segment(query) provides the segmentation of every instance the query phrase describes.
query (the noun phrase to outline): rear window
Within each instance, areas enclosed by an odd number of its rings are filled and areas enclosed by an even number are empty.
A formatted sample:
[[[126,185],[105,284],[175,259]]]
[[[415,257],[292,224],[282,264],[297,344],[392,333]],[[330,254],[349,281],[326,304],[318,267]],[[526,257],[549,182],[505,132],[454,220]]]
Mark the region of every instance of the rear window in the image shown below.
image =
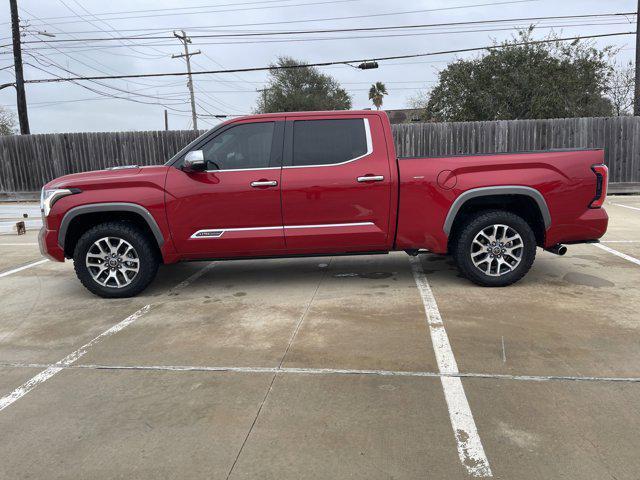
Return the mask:
[[[293,125],[293,165],[297,166],[337,164],[358,158],[368,153],[367,136],[364,119],[336,119],[334,120],[305,120],[295,121]]]

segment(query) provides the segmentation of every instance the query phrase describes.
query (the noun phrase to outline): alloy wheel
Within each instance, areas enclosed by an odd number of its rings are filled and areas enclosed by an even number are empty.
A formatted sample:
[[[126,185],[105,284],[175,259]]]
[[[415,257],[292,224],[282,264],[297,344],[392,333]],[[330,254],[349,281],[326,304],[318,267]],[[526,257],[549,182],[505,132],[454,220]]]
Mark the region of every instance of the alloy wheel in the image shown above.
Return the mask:
[[[122,238],[112,237],[103,237],[93,243],[87,252],[85,263],[94,281],[103,286],[113,288],[123,288],[131,284],[139,272],[140,266],[140,260],[137,252],[131,244]]]
[[[524,245],[521,235],[514,229],[506,225],[499,224],[495,224],[486,227],[479,231],[474,238],[471,245],[470,253],[472,261],[475,267],[487,275],[495,277],[505,275],[515,270],[521,262],[524,250]]]

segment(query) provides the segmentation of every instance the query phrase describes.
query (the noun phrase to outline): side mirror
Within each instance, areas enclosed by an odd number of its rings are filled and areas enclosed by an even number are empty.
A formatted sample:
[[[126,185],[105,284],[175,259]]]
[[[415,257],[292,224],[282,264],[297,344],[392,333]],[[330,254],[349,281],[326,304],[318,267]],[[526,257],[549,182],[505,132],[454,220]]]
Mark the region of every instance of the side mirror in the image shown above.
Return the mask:
[[[204,158],[203,150],[195,150],[187,153],[185,156],[183,164],[183,170],[187,172],[200,172],[206,170],[206,162]]]

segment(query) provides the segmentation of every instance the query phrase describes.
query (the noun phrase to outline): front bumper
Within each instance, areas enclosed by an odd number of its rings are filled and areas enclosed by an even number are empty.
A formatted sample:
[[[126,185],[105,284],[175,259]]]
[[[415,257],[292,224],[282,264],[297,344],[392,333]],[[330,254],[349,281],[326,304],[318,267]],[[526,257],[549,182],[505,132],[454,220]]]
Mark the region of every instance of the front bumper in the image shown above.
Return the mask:
[[[64,252],[58,243],[58,231],[48,230],[45,225],[40,230],[38,236],[38,240],[40,252],[43,256],[53,261],[64,262],[65,260]]]

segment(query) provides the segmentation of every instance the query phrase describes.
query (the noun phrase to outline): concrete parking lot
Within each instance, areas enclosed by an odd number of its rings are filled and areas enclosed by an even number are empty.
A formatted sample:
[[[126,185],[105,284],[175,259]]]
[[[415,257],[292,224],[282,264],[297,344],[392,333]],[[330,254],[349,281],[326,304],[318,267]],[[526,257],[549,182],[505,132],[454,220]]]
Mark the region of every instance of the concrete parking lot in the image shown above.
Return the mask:
[[[565,258],[540,251],[531,273],[517,285],[502,289],[482,289],[461,278],[449,258],[426,254],[413,260],[403,253],[375,256],[185,263],[161,268],[156,282],[138,298],[107,300],[93,296],[76,281],[72,265],[41,260],[34,233],[0,235],[0,478],[65,478],[456,479],[490,477],[508,479],[637,479],[640,468],[640,207],[640,197],[609,197],[610,230],[601,245],[571,246]]]

